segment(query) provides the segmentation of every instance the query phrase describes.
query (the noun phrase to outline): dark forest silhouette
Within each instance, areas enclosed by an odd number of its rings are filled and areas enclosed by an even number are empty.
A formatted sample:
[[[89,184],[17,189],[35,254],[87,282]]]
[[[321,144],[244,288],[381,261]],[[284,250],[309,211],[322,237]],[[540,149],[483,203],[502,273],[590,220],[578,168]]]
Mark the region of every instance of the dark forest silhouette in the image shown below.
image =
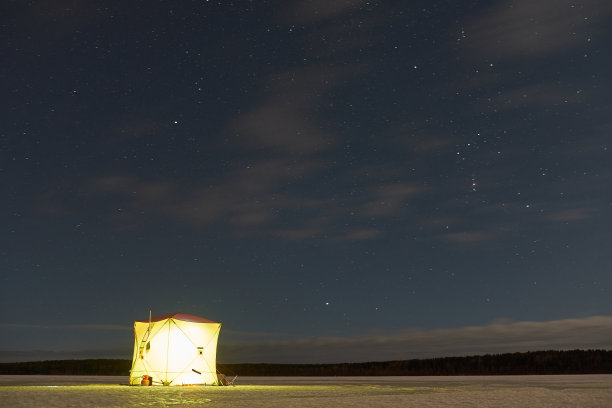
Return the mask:
[[[228,375],[253,376],[415,376],[434,375],[438,376],[449,375],[526,375],[549,374],[612,374],[612,351],[604,350],[585,350],[553,351],[543,351],[460,357],[453,357],[376,362],[324,364],[218,364],[219,371]],[[31,374],[60,375],[129,375],[131,361],[119,359],[88,359],[86,360],[60,360],[29,362],[0,363],[0,374],[10,375]]]

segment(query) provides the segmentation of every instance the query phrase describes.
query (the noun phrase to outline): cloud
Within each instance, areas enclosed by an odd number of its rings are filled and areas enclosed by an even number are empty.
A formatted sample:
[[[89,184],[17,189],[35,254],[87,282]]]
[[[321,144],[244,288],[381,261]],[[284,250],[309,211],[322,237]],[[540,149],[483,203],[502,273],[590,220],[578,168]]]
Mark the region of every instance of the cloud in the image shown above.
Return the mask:
[[[591,218],[594,214],[594,208],[567,208],[560,210],[549,212],[546,216],[549,220],[563,222],[579,221]]]
[[[294,33],[296,41],[303,44],[304,59],[313,60],[306,66],[285,67],[280,71],[259,78],[253,102],[226,123],[224,129],[212,138],[215,142],[211,148],[221,156],[241,157],[242,162],[215,169],[215,174],[195,174],[189,181],[169,178],[153,179],[132,174],[108,174],[90,182],[90,198],[103,202],[102,196],[113,200],[112,218],[117,218],[117,225],[130,224],[129,218],[144,220],[146,214],[162,215],[177,221],[194,225],[225,225],[234,234],[256,234],[273,236],[283,240],[324,239],[351,240],[375,238],[379,233],[364,225],[354,225],[348,233],[344,228],[337,229],[348,215],[341,207],[355,205],[337,197],[338,190],[328,182],[320,189],[320,176],[330,175],[329,180],[343,179],[341,167],[330,170],[329,158],[345,135],[338,131],[339,124],[328,119],[336,113],[334,93],[339,89],[344,89],[368,71],[368,65],[361,60],[343,59],[343,64],[332,63],[347,50],[346,42],[355,40],[354,50],[373,45],[372,29],[386,22],[385,18],[368,9],[368,20],[351,14],[362,11],[365,1],[344,0],[336,2],[314,0],[287,3],[277,8],[278,15],[288,27],[287,16],[293,15],[304,24],[311,24]],[[370,215],[388,216],[399,210],[407,193],[384,186],[371,197],[364,197],[371,205],[363,210]],[[126,121],[112,131],[126,141],[155,135],[164,125],[154,120],[137,119]],[[335,25],[336,18],[351,17],[350,27]],[[338,51],[328,52],[330,46]]]
[[[357,230],[351,231],[343,235],[333,238],[333,240],[338,241],[358,241],[372,239],[378,237],[381,233],[381,231],[377,229],[361,229]]]
[[[274,235],[279,238],[290,241],[295,241],[307,239],[313,239],[319,236],[323,233],[323,230],[316,228],[309,228],[305,228],[285,229],[281,229],[274,231]]]
[[[0,328],[13,329],[24,329],[57,330],[88,330],[113,331],[118,330],[122,331],[127,330],[131,330],[131,327],[123,325],[94,324],[68,325],[53,325],[25,324],[4,323],[0,323]]]
[[[309,191],[294,186],[308,183],[321,167],[322,155],[335,148],[342,136],[325,119],[325,109],[333,102],[327,98],[333,88],[344,86],[365,71],[363,64],[357,63],[330,68],[331,64],[315,64],[313,68],[293,67],[261,78],[258,85],[259,93],[251,105],[227,123],[225,129],[215,138],[225,140],[224,144],[214,143],[214,149],[222,156],[228,148],[233,157],[240,156],[245,159],[243,163],[209,175],[201,175],[187,183],[177,179],[153,180],[130,174],[109,174],[91,181],[91,197],[112,196],[122,198],[122,225],[130,209],[136,214],[161,214],[176,220],[197,225],[226,224],[243,234],[251,230],[270,234],[283,239],[301,239],[323,235],[330,224],[312,227],[316,211],[338,214],[330,205],[323,192],[314,196]],[[333,20],[361,7],[366,2],[349,0],[334,2],[315,0],[287,3],[278,8],[279,15],[294,14],[305,23]],[[157,134],[165,125],[153,119],[149,120],[137,117],[132,120],[127,120],[111,132],[122,142]],[[308,42],[310,30],[306,30],[297,40]],[[292,222],[284,223],[280,215],[291,214]],[[347,35],[354,30],[342,29],[341,34]],[[336,24],[329,24],[327,28],[335,30]],[[303,220],[302,224],[297,226],[295,220]],[[313,50],[310,45],[303,48]]]
[[[279,212],[288,211],[305,215],[323,204],[321,200],[283,192],[281,187],[295,183],[315,172],[320,166],[316,160],[303,160],[297,163],[289,160],[272,158],[259,160],[213,177],[202,177],[195,186],[183,183],[179,180],[147,180],[128,174],[118,174],[105,176],[93,180],[89,189],[92,200],[102,196],[117,195],[123,199],[122,205],[129,211],[160,214],[181,222],[202,224],[226,223],[239,229],[265,225],[272,226]]]
[[[487,241],[496,237],[494,235],[486,231],[464,231],[462,232],[457,232],[442,234],[440,237],[445,240],[448,241],[461,244],[466,244],[477,243]]]
[[[498,58],[535,57],[565,51],[571,48],[586,45],[589,37],[599,34],[611,12],[605,0],[588,0],[578,3],[569,1],[547,0],[538,1],[520,0],[512,2],[502,1],[495,4],[480,15],[466,24],[464,30],[466,37],[463,41],[467,43],[474,54]]]
[[[250,362],[283,363],[324,363],[381,361],[505,353],[557,349],[612,349],[612,316],[593,316],[589,317],[537,322],[530,321],[514,322],[504,319],[498,319],[487,325],[442,329],[415,329],[392,332],[382,332],[342,337],[337,336],[298,338],[287,336],[280,333],[255,333],[226,331],[218,346],[218,360],[222,363],[246,363]],[[72,350],[54,351],[0,351],[0,362],[52,359],[96,358],[131,358],[131,349],[123,347],[112,349]],[[41,330],[48,326],[58,330],[70,329],[81,330],[129,330],[125,326],[107,325],[17,325],[21,328],[32,328]],[[231,338],[241,340],[232,342]],[[5,324],[0,327],[8,328]]]
[[[573,87],[565,86],[553,83],[538,83],[515,88],[497,95],[491,99],[495,105],[497,110],[523,108],[543,108],[555,106],[568,106],[582,102],[589,96],[585,90]],[[484,104],[474,106],[480,111],[486,106]]]
[[[612,347],[612,316],[595,316],[579,319],[570,319],[541,322],[508,322],[500,319],[488,325],[446,329],[425,330],[417,329],[391,333],[382,333],[348,337],[317,337],[275,341],[276,340],[234,343],[226,342],[220,345],[219,360],[224,363],[253,362],[286,363],[362,362],[484,354],[555,349],[607,349]]]
[[[370,217],[383,216],[390,216],[402,211],[406,202],[411,198],[422,193],[424,189],[423,187],[409,183],[397,183],[393,184],[381,185],[374,188],[371,195],[374,199],[364,204],[358,212],[362,216]]]
[[[28,35],[23,37],[31,41],[33,36],[35,40],[42,42],[63,42],[75,33],[88,28],[105,17],[109,11],[107,7],[103,7],[98,1],[93,0],[87,4],[77,0],[59,0],[50,2],[46,1],[28,3],[18,2],[8,5],[11,9],[5,11],[5,16],[12,20],[9,27],[17,27],[21,30],[27,29]],[[40,51],[54,49],[53,47],[42,47]]]
[[[413,157],[413,160],[420,156],[452,150],[457,143],[456,138],[447,130],[442,130],[433,128],[438,124],[433,124],[427,120],[416,123],[413,121],[406,122],[399,125],[391,126],[385,131],[386,137],[394,144],[418,154]],[[452,88],[455,93],[457,85],[455,83]]]
[[[346,79],[356,74],[359,69],[299,68],[273,75],[263,80],[261,86],[262,94],[255,104],[247,111],[233,120],[227,132],[233,148],[264,151],[269,154],[308,155],[328,150],[336,144],[339,137],[325,127],[319,117],[318,111],[328,90],[337,85],[339,79]]]
[[[23,350],[9,351],[0,350],[0,363],[36,361],[55,360],[90,359],[98,359],[102,358],[115,359],[131,359],[133,351],[128,348],[118,348],[116,349],[100,349],[84,350],[62,351],[38,350],[27,351]]]
[[[291,104],[276,98],[266,102],[263,106],[255,108],[238,119],[234,126],[234,132],[239,136],[242,147],[248,147],[254,149],[273,149],[296,153],[311,153],[325,149],[334,141],[333,135],[317,127],[307,115],[308,107],[297,103]]]

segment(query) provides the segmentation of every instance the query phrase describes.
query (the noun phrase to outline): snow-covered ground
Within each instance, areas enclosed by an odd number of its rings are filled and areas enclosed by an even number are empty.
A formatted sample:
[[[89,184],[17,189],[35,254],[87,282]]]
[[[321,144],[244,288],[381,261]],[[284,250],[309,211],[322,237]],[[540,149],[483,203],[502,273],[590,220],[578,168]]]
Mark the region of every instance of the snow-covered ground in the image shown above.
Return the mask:
[[[494,407],[607,408],[612,407],[612,375],[583,375],[579,376],[513,376],[459,377],[240,377],[235,387],[126,387],[127,377],[35,376],[0,376],[0,407],[79,407],[83,408],[100,407],[114,407],[119,408],[140,406],[155,407],[342,407]]]

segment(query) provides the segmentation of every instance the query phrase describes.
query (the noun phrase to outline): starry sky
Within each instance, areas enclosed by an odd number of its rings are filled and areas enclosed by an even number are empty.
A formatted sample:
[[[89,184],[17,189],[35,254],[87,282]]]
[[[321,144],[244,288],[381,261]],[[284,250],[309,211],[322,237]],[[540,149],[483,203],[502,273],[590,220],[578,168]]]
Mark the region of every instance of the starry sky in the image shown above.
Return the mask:
[[[133,321],[180,311],[222,322],[219,357],[224,362],[301,362],[360,361],[557,348],[612,348],[612,99],[611,7],[607,0],[367,1],[363,0],[35,1],[8,0],[1,5],[1,134],[0,357],[2,361],[71,356],[131,356]]]

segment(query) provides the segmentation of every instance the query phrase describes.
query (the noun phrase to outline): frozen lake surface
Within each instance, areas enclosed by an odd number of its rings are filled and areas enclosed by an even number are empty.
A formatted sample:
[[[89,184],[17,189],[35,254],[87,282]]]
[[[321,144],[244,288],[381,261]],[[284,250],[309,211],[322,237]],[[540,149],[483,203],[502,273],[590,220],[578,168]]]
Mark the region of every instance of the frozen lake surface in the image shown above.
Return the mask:
[[[99,407],[263,407],[325,407],[329,406],[374,407],[503,407],[606,408],[612,407],[612,375],[574,375],[570,376],[500,376],[422,377],[239,377],[235,387],[127,387],[127,377],[61,376],[0,376],[0,407],[78,407],[82,408]]]

